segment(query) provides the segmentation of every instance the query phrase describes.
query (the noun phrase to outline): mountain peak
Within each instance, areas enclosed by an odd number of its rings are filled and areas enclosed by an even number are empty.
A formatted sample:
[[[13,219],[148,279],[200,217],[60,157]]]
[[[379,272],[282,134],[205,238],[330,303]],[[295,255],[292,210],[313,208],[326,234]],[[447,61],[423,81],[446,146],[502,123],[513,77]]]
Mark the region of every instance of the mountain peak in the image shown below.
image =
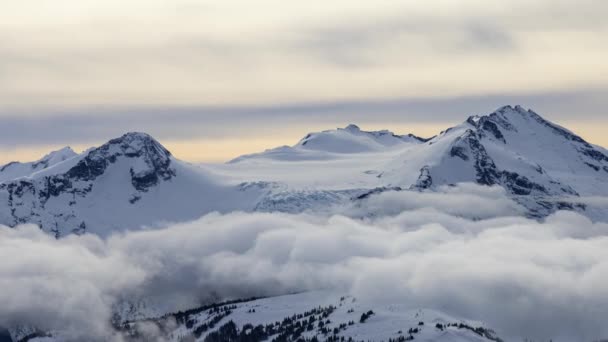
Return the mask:
[[[45,169],[51,166],[64,161],[78,155],[69,146],[67,146],[57,150],[49,153],[39,160],[35,162],[31,163],[32,170],[38,170]]]
[[[503,106],[498,108],[494,113],[516,113],[525,114],[530,112],[531,111],[527,110],[520,105],[514,105],[516,106],[509,105],[505,105]]]
[[[172,154],[159,142],[150,135],[142,132],[128,132],[120,137],[112,139],[98,149],[108,150],[112,146],[118,146],[121,151],[128,157],[131,157],[145,155],[156,155],[162,159],[166,159],[170,158]]]
[[[489,114],[481,116],[477,115],[469,117],[465,123],[472,126],[484,136],[484,131],[490,133],[499,140],[506,142],[502,134],[509,131],[521,133],[528,132],[528,134],[541,134],[541,132],[550,132],[549,134],[556,135],[576,143],[580,143],[585,150],[594,149],[591,145],[582,138],[569,130],[542,117],[542,116],[530,109],[526,109],[519,105],[512,106],[506,105]]]
[[[354,124],[349,124],[349,125],[342,129],[351,132],[359,132],[361,131],[360,127]]]
[[[535,123],[547,126],[555,127],[555,125],[546,120],[530,109],[526,109],[519,105],[505,105],[486,115],[473,115],[468,118],[465,123],[482,130],[490,131],[495,135],[501,135],[499,128],[510,131],[512,130],[517,131],[521,125],[529,125],[529,123]]]
[[[117,138],[112,139],[107,143],[114,144],[118,143],[123,144],[135,144],[141,142],[153,142],[157,144],[161,144],[150,135],[146,133],[142,132],[128,132]]]
[[[133,132],[129,132],[118,138],[112,139],[105,144],[97,148],[91,150],[72,168],[66,173],[69,178],[89,181],[93,180],[104,173],[111,164],[115,164],[119,160],[135,160],[130,162],[130,171],[132,184],[137,190],[146,191],[150,187],[158,184],[160,180],[168,180],[175,176],[175,171],[170,167],[172,159],[170,152],[166,149],[157,141],[149,135],[145,133]]]
[[[470,116],[466,121],[474,126],[477,126],[484,121],[494,118],[499,118],[500,120],[509,121],[516,116],[530,117],[531,116],[535,117],[535,119],[542,118],[537,114],[531,110],[523,108],[521,105],[505,105],[498,108],[494,111],[489,114],[483,115],[476,115]]]
[[[60,149],[51,152],[46,155],[37,162],[35,163],[45,162],[49,162],[53,164],[56,162],[59,162],[75,156],[77,155],[77,153],[73,151],[71,147],[67,146]]]
[[[45,156],[58,155],[74,155],[76,154],[70,146],[66,146],[64,147],[54,151],[52,151]]]

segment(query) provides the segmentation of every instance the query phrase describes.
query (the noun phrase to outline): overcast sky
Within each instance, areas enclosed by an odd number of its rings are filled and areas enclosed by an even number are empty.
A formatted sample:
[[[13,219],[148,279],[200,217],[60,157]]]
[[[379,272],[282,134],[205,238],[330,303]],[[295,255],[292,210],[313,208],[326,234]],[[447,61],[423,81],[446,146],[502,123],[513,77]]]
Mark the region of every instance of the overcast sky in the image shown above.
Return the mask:
[[[0,161],[35,159],[51,149],[70,144],[79,150],[102,142],[129,130],[146,131],[161,140],[176,156],[193,161],[220,161],[278,145],[293,144],[306,132],[357,123],[368,129],[388,128],[394,131],[428,136],[465,120],[468,115],[487,113],[504,104],[521,104],[573,130],[594,143],[608,146],[608,136],[602,131],[607,125],[608,83],[607,2],[603,0],[533,0],[405,1],[381,0],[375,1],[195,0],[0,0]]]

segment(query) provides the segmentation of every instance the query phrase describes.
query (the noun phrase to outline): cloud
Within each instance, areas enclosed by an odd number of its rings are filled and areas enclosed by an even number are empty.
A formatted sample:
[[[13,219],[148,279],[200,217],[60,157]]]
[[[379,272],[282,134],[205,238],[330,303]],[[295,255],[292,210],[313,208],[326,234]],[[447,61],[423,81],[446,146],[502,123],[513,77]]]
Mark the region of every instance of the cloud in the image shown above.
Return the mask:
[[[59,328],[63,326],[73,329],[81,328],[89,331],[93,336],[101,336],[107,332],[107,321],[111,316],[110,306],[115,297],[125,289],[140,283],[145,275],[144,271],[131,268],[126,272],[121,272],[124,261],[119,255],[114,254],[108,255],[104,242],[93,236],[84,236],[82,240],[72,237],[59,241],[48,235],[42,234],[38,227],[27,225],[18,229],[2,228],[0,232],[1,257],[0,268],[0,285],[3,289],[1,299],[3,306],[0,312],[0,325],[9,326],[25,323],[40,327]]]
[[[354,217],[374,217],[395,216],[401,213],[413,210],[423,210],[429,213],[423,220],[439,220],[440,215],[448,215],[452,221],[454,216],[476,220],[493,218],[503,216],[516,216],[525,214],[525,210],[507,197],[504,188],[498,186],[488,187],[483,187],[470,183],[464,183],[457,186],[442,186],[435,192],[393,191],[384,192],[377,196],[371,196],[365,201],[357,202],[345,210],[346,215]]]
[[[578,90],[606,85],[602,72],[607,51],[604,45],[606,4],[601,1],[512,1],[501,5],[475,0],[449,2],[383,1],[381,6],[363,1],[334,1],[330,4],[263,1],[253,4],[242,0],[200,4],[185,0],[171,2],[131,0],[128,4],[112,0],[102,4],[88,1],[73,4],[66,0],[57,0],[53,4],[24,1],[6,6],[7,20],[3,20],[0,49],[3,60],[0,70],[0,103],[5,107],[18,108],[76,106],[153,104],[158,105],[256,105],[317,101],[377,100],[386,97],[410,97],[433,98],[439,95],[460,96]]]
[[[608,51],[603,43],[607,26],[603,16],[608,6],[602,0],[566,1],[511,1],[500,5],[476,0],[424,3],[413,1],[383,1],[381,6],[363,1],[334,1],[330,4],[269,0],[253,3],[240,0],[201,4],[187,0],[167,1],[78,1],[59,0],[52,2],[17,1],[4,9],[7,14],[0,31],[0,108],[0,152],[28,145],[42,146],[65,144],[99,144],[128,130],[147,131],[160,139],[229,138],[236,139],[277,136],[281,145],[296,142],[301,136],[287,137],[285,131],[327,125],[396,123],[403,126],[416,121],[431,125],[459,123],[469,114],[485,113],[507,103],[522,104],[558,120],[604,123],[607,84],[604,76]],[[603,132],[588,133],[597,143],[605,144]],[[225,161],[238,155],[225,155]]]
[[[353,20],[337,20],[325,26],[303,28],[291,37],[292,48],[301,54],[306,54],[339,68],[346,68],[352,70],[379,67],[397,61],[388,56],[392,54],[406,64],[418,63],[421,56],[433,56],[437,54],[473,56],[477,53],[496,52],[504,55],[518,52],[515,39],[507,26],[500,27],[494,22],[479,18],[465,16],[460,18],[435,16],[429,13],[414,15],[402,12],[391,15],[385,15],[381,20],[357,17]],[[409,54],[403,53],[408,50]]]
[[[352,293],[360,298],[380,302],[401,302],[412,306],[442,310],[452,315],[484,321],[503,335],[543,339],[590,340],[608,336],[605,318],[608,313],[608,292],[603,285],[608,279],[608,225],[591,221],[574,213],[560,212],[540,222],[507,215],[517,211],[515,204],[502,202],[499,190],[466,187],[448,190],[432,199],[420,196],[420,204],[414,206],[415,198],[395,198],[391,195],[375,202],[389,204],[394,208],[379,217],[361,220],[342,215],[324,216],[253,213],[211,214],[193,222],[174,225],[163,229],[122,233],[103,239],[88,235],[55,240],[32,226],[0,229],[0,303],[0,327],[23,322],[51,330],[60,329],[73,339],[112,335],[108,326],[113,306],[120,298],[144,300],[163,310],[176,310],[219,299],[277,294],[320,288],[334,288]],[[466,219],[456,215],[475,216],[491,205],[498,205],[495,218],[480,220]],[[349,215],[366,213],[365,209],[358,213],[350,207]],[[399,207],[400,200],[411,203]]]
[[[53,109],[20,111],[0,110],[0,146],[12,146],[62,144],[98,144],[131,130],[148,132],[160,140],[185,140],[203,137],[207,139],[236,138],[245,139],[271,135],[295,127],[306,130],[315,127],[326,129],[351,123],[376,126],[385,123],[386,128],[395,130],[394,126],[405,127],[409,125],[424,124],[436,127],[437,133],[448,125],[461,123],[471,114],[487,114],[504,104],[520,104],[533,109],[549,119],[559,121],[572,120],[573,116],[591,121],[596,120],[603,121],[605,115],[601,99],[605,98],[608,91],[600,89],[583,91],[485,96],[451,97],[430,99],[410,98],[388,98],[380,100],[339,101],[331,102],[308,102],[259,106],[129,106],[85,107],[78,109]],[[295,143],[301,136],[293,136],[290,143]],[[399,134],[418,132],[403,131]]]

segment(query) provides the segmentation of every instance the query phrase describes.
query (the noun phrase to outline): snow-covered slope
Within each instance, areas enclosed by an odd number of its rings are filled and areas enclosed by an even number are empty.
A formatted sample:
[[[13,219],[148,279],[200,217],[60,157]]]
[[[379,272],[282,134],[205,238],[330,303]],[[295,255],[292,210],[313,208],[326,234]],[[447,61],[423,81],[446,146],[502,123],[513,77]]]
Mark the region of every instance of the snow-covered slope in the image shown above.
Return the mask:
[[[303,293],[258,299],[238,300],[209,305],[152,319],[125,322],[117,324],[117,328],[123,333],[121,340],[148,341],[249,341],[253,342],[268,341],[389,341],[401,342],[411,340],[457,342],[477,342],[502,341],[495,332],[479,322],[461,319],[433,310],[410,307],[401,303],[381,304],[330,291],[314,291]],[[62,332],[57,330],[44,337],[32,338],[31,342],[49,341],[54,342],[63,341]]]
[[[347,154],[377,152],[385,151],[391,148],[412,144],[419,144],[428,140],[416,136],[412,134],[404,135],[397,135],[387,130],[375,131],[364,131],[354,124],[350,124],[344,128],[313,133],[307,135],[292,147],[288,146],[284,146],[268,150],[260,153],[242,156],[230,161],[233,163],[253,158],[262,159],[270,159],[287,161],[308,160],[325,160],[339,157],[339,154]]]
[[[436,185],[473,181],[485,185],[500,184],[514,195],[599,195],[608,193],[608,158],[601,149],[591,145],[575,134],[561,127],[547,121],[534,112],[518,107],[505,106],[490,115],[471,117],[464,123],[446,131],[420,148],[422,155],[434,156],[435,160],[427,160],[421,167],[421,176],[414,186],[426,188]],[[411,182],[411,178],[407,177],[400,178],[399,169],[393,165],[389,165],[392,181],[403,179],[404,186]],[[410,155],[404,155],[394,161],[398,163],[407,163],[411,161]]]
[[[378,194],[401,191],[421,202],[420,191],[432,192],[441,189],[458,189],[449,185],[464,182],[503,186],[507,195],[526,207],[529,216],[541,217],[559,209],[577,210],[600,220],[608,220],[608,209],[589,208],[583,198],[589,196],[607,197],[608,192],[608,151],[592,145],[573,133],[544,119],[534,112],[517,106],[505,106],[488,115],[474,116],[428,140],[407,136],[398,136],[387,131],[365,132],[353,125],[340,129],[311,134],[292,147],[283,147],[258,154],[240,157],[228,164],[197,166],[178,160],[158,142],[145,133],[130,133],[78,155],[69,150],[47,156],[44,163],[13,164],[6,167],[0,183],[0,223],[13,226],[22,223],[35,223],[59,237],[72,233],[88,232],[103,235],[119,230],[162,225],[166,222],[189,221],[211,211],[264,211],[336,213],[333,206],[351,204],[370,209],[362,215],[383,215],[377,208],[385,202],[369,205]],[[148,333],[160,334],[160,340],[183,341],[218,341],[219,334],[242,337],[249,341],[268,340],[287,341],[302,337],[306,340],[349,341],[401,341],[412,339],[426,341],[499,341],[497,335],[482,324],[452,317],[440,312],[397,304],[386,305],[334,292],[316,291],[279,297],[240,301],[169,314],[158,308],[130,306],[130,310],[116,309],[116,325],[127,335],[137,340],[154,340]],[[45,337],[34,337],[32,341],[62,341],[62,331],[55,331]],[[39,334],[34,328],[24,327],[10,331],[20,337]],[[474,220],[487,218],[475,215]]]
[[[339,128],[335,130],[324,131],[319,133],[310,133],[295,146],[297,148],[338,153],[354,153],[376,151],[380,151],[388,147],[400,145],[406,143],[420,143],[426,140],[412,135],[402,136],[396,135],[388,130],[376,131],[362,131],[357,125],[351,124],[344,128]]]
[[[39,160],[32,162],[21,163],[19,162],[12,162],[0,167],[0,183],[12,180],[18,178],[32,175],[32,174],[50,167],[56,164],[77,156],[77,154],[69,147],[65,147],[59,150],[51,152]]]
[[[484,327],[481,323],[457,319],[437,311],[413,308],[398,303],[385,305],[362,300],[349,295],[340,295],[333,292],[321,291],[313,291],[304,293],[215,305],[167,316],[163,319],[155,320],[158,325],[169,320],[177,322],[177,326],[170,330],[165,337],[170,341],[182,341],[186,339],[194,341],[227,341],[225,334],[247,334],[251,341],[274,340],[296,341],[299,337],[308,340],[329,341],[349,340],[354,341],[403,341],[415,339],[425,341],[501,341],[493,331]],[[134,322],[126,325],[132,333],[138,331],[138,324]]]
[[[160,225],[164,222],[191,220],[211,211],[270,211],[299,212],[310,210],[330,213],[333,206],[361,200],[384,191],[433,191],[442,186],[465,182],[503,186],[512,198],[527,208],[529,216],[542,217],[559,209],[577,210],[596,220],[608,220],[607,209],[589,207],[585,197],[608,195],[608,154],[603,148],[592,145],[573,133],[544,119],[534,112],[520,107],[505,106],[488,115],[474,116],[428,140],[409,135],[401,136],[388,131],[366,132],[353,125],[340,129],[310,134],[292,147],[283,147],[258,154],[240,157],[227,164],[196,166],[177,160],[154,139],[144,133],[130,133],[79,155],[67,149],[49,155],[36,163],[6,165],[0,185],[0,224],[36,223],[60,236],[73,232],[94,232],[103,235],[110,231]]]
[[[101,146],[30,175],[0,184],[0,223],[12,226],[21,223],[35,223],[59,237],[72,232],[78,233],[91,232],[104,235],[112,231],[158,225],[168,222],[192,220],[212,211],[252,210],[262,192],[259,188],[250,187],[246,189],[224,183],[212,177],[200,168],[175,159],[165,148],[147,134],[139,133],[128,133]]]
[[[289,184],[292,191],[304,189],[309,191],[310,187],[343,191],[350,189],[371,189],[432,190],[440,186],[466,182],[472,182],[484,185],[501,185],[515,199],[529,208],[531,216],[543,216],[558,209],[572,209],[584,211],[585,205],[576,200],[582,196],[605,196],[608,192],[608,155],[605,149],[592,145],[573,133],[544,119],[536,113],[518,106],[505,106],[488,115],[472,116],[461,124],[446,130],[427,141],[416,139],[414,143],[386,144],[383,149],[364,149],[353,147],[358,153],[342,154],[335,158],[317,161],[300,158],[303,143],[316,138],[314,134],[305,138],[293,148],[283,149],[281,158],[273,158],[273,150],[248,158],[239,158],[237,163],[228,167],[214,167],[219,172],[250,180],[251,175],[267,181],[274,181]],[[321,145],[325,151],[345,150],[344,144],[334,143],[333,136],[359,131],[355,128],[328,132],[332,139],[324,137]],[[243,174],[242,170],[247,170],[248,175]],[[264,158],[275,159],[268,162]]]

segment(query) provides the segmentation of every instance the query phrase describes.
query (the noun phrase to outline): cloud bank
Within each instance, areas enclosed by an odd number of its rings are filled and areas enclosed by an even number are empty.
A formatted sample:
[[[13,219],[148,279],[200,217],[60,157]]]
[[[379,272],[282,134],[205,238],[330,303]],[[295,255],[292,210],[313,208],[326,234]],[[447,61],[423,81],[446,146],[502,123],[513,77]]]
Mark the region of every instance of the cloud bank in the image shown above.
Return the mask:
[[[165,309],[175,310],[218,299],[267,295],[323,288],[336,288],[367,300],[405,303],[412,306],[438,309],[457,316],[481,320],[504,336],[562,340],[593,340],[608,336],[605,319],[608,315],[608,290],[604,285],[608,278],[608,224],[594,223],[575,213],[559,212],[540,222],[510,215],[517,213],[517,206],[502,199],[498,190],[465,187],[428,198],[420,197],[417,207],[409,199],[381,196],[373,200],[392,208],[377,217],[363,220],[349,217],[366,214],[364,210],[349,207],[343,215],[321,216],[253,213],[211,214],[193,222],[172,225],[164,229],[122,233],[103,239],[89,235],[56,240],[30,225],[0,229],[0,327],[24,323],[51,330],[60,329],[76,340],[82,336],[108,338],[113,305],[122,298],[142,298]],[[496,206],[495,218],[475,219],[478,214],[486,211],[483,202]]]
[[[50,105],[175,104],[265,104],[322,100],[375,99],[399,96],[433,98],[440,94],[460,96],[567,90],[606,86],[604,61],[608,52],[603,42],[607,25],[602,15],[608,8],[603,0],[581,0],[575,3],[563,0],[510,1],[507,5],[475,0],[425,2],[384,0],[381,6],[360,0],[324,2],[307,2],[264,0],[256,2],[233,0],[219,2],[111,0],[103,2],[58,0],[37,2],[29,1],[12,2],[2,7],[7,17],[1,24],[0,49],[4,62],[0,67],[0,104],[17,108]]]
[[[90,107],[57,109],[43,108],[20,110],[0,108],[0,162],[35,160],[54,149],[69,145],[78,151],[101,144],[128,131],[145,131],[161,141],[179,158],[191,161],[227,161],[244,154],[255,153],[271,147],[294,144],[307,133],[345,126],[353,122],[368,130],[389,129],[399,134],[413,133],[419,136],[430,137],[451,126],[461,123],[470,115],[485,115],[505,104],[519,104],[532,109],[549,119],[576,132],[591,143],[607,146],[608,140],[601,128],[606,117],[604,100],[608,94],[608,88],[600,89],[551,92],[528,94],[524,92],[509,95],[452,97],[428,99],[396,97],[380,99],[324,102],[320,101],[267,105],[187,106],[181,105],[157,106],[153,105]]]
[[[593,143],[608,145],[608,141],[600,127],[606,123],[607,64],[608,50],[605,43],[607,2],[600,0],[514,0],[500,4],[474,0],[423,2],[384,0],[381,5],[360,0],[310,1],[306,2],[269,0],[249,1],[136,0],[122,1],[23,0],[3,3],[4,20],[0,23],[0,164],[40,155],[61,144],[71,144],[83,149],[122,134],[127,130],[146,131],[165,141],[180,140],[190,146],[174,145],[176,155],[195,161],[225,161],[266,148],[293,143],[309,131],[346,125],[350,122],[430,136],[472,114],[486,113],[505,104],[521,104],[548,115],[580,133]],[[410,123],[427,126],[424,130],[411,131]],[[218,140],[230,140],[218,148]]]

